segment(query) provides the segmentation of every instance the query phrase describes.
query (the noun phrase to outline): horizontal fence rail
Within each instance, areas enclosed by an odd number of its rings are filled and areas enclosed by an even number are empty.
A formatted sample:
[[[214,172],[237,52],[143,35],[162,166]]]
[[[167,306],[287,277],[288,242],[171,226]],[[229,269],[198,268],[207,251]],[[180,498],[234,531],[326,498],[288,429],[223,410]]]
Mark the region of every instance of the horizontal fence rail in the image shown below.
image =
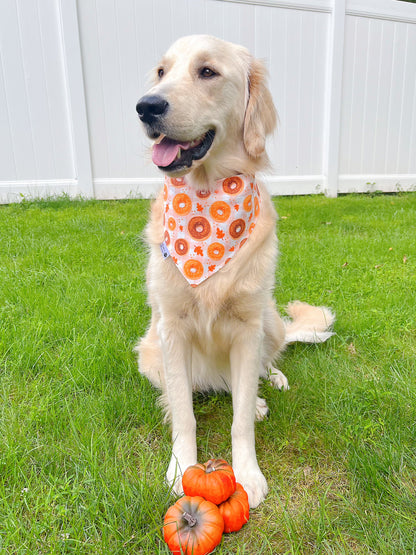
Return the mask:
[[[273,195],[324,193],[330,196],[352,192],[416,190],[416,4],[394,0],[154,0],[99,0],[2,0],[0,7],[0,204],[28,198],[66,194],[72,197],[111,199],[154,196],[163,179],[149,159],[149,146],[137,120],[135,104],[146,90],[148,73],[172,41],[186,34],[207,33],[245,45],[254,55],[264,60],[269,70],[269,85],[280,116],[279,131],[267,142],[273,170],[263,177]]]

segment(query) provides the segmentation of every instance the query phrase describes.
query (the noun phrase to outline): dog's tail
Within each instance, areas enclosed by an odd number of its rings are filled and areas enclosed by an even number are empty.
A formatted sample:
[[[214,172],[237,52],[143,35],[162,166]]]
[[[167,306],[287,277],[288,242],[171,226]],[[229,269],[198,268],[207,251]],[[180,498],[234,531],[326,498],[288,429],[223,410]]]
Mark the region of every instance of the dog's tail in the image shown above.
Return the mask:
[[[299,301],[295,301],[288,304],[286,310],[290,318],[285,320],[285,344],[293,343],[297,341],[309,343],[320,343],[324,342],[335,333],[330,330],[335,320],[335,315],[328,307],[316,307]]]

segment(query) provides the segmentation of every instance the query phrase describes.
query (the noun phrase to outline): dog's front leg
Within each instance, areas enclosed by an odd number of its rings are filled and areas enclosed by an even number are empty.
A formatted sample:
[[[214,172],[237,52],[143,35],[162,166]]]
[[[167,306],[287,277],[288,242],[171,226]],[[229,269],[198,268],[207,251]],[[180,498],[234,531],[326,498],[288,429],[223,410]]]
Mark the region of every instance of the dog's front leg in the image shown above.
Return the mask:
[[[172,430],[172,454],[166,477],[168,482],[178,494],[182,493],[182,475],[188,466],[195,464],[197,460],[196,435],[196,423],[193,411],[192,396],[192,356],[189,341],[172,325],[164,327],[162,321],[159,330],[159,337],[161,338],[165,378],[166,392],[170,411]]]
[[[250,507],[255,507],[263,501],[267,493],[267,483],[258,465],[255,450],[255,435],[254,426],[256,410],[256,403],[260,364],[262,335],[260,331],[244,328],[244,330],[233,343],[231,350],[231,371],[233,410],[232,439],[232,462],[237,481],[242,484],[248,495]]]

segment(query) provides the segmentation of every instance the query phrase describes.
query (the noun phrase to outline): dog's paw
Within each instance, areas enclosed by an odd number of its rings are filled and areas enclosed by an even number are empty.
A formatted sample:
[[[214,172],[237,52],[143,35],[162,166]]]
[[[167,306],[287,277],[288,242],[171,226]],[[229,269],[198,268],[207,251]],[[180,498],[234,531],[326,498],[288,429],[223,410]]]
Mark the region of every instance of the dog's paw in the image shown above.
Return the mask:
[[[182,481],[182,475],[189,466],[196,464],[196,445],[194,450],[191,445],[189,449],[184,448],[178,452],[178,450],[173,450],[166,476],[166,481],[171,488],[173,492],[179,495],[183,494]]]
[[[270,367],[268,374],[268,378],[272,386],[279,389],[279,390],[283,390],[285,391],[289,389],[290,389],[289,386],[288,381],[285,375],[279,370],[273,367]]]
[[[171,488],[172,493],[179,495],[183,495],[182,479],[182,475],[178,476],[177,478],[172,481],[168,478],[168,475],[166,475],[166,480],[168,484]]]
[[[184,460],[179,461],[175,455],[172,455],[169,466],[167,470],[166,477],[166,482],[171,488],[173,492],[179,495],[183,494],[182,480],[182,476],[186,469],[197,462],[191,458]]]
[[[182,475],[175,460],[173,465],[172,463],[172,459],[168,469],[166,475],[166,480],[167,484],[171,487],[172,492],[179,495],[183,494],[182,481]]]
[[[255,469],[241,471],[234,469],[236,481],[242,485],[248,496],[249,504],[250,508],[255,508],[264,500],[267,494],[268,490],[267,482],[265,478],[258,467]]]
[[[256,421],[260,421],[267,417],[269,410],[265,399],[258,397],[257,396],[256,403]]]
[[[178,495],[183,495],[184,491],[183,492],[182,479],[182,475],[180,475],[176,480],[173,485],[172,488],[172,492],[173,492]]]

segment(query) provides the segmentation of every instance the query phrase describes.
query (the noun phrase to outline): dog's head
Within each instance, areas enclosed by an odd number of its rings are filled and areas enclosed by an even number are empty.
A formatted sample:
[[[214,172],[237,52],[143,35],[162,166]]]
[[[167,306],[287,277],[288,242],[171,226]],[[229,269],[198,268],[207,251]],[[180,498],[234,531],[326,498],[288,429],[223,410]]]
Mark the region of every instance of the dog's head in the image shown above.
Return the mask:
[[[152,154],[153,162],[166,174],[176,177],[192,172],[202,174],[211,179],[225,178],[227,173],[252,173],[267,164],[267,156],[265,152],[265,140],[267,135],[272,132],[276,124],[276,113],[270,93],[265,84],[266,71],[262,63],[252,57],[245,48],[210,36],[196,35],[180,39],[171,46],[153,73],[154,86],[139,100],[136,109],[148,135],[154,142]]]

